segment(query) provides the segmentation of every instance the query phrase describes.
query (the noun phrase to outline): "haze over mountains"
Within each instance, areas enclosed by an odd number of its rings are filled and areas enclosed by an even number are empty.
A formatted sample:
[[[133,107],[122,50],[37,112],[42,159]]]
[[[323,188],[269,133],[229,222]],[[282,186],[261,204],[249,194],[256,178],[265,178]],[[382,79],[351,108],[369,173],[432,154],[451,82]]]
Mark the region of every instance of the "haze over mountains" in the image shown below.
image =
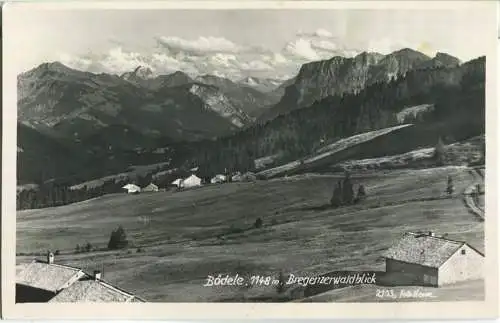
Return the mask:
[[[185,155],[181,159],[201,161],[202,157],[192,151],[203,151],[205,163],[214,158],[232,160],[235,154],[240,155],[240,159],[261,157],[269,154],[282,153],[293,155],[307,153],[307,148],[321,139],[333,140],[362,131],[370,131],[398,123],[396,114],[410,105],[442,103],[426,119],[427,124],[446,123],[461,124],[467,120],[480,120],[484,113],[484,58],[462,64],[456,57],[441,52],[433,58],[412,49],[403,49],[387,55],[364,52],[352,58],[338,57],[304,64],[296,77],[283,82],[271,79],[245,78],[238,82],[212,75],[203,75],[193,78],[180,71],[167,75],[154,76],[150,69],[141,66],[122,75],[96,74],[71,69],[58,62],[46,63],[18,76],[18,126],[20,134],[18,143],[20,163],[26,165],[19,170],[20,178],[29,181],[69,175],[68,167],[56,167],[42,176],[34,163],[22,160],[36,160],[36,155],[45,156],[56,165],[71,162],[77,156],[79,166],[72,166],[71,171],[78,171],[83,163],[93,169],[96,160],[114,165],[106,167],[110,172],[136,161],[147,162],[144,151],[167,145],[174,146]],[[457,96],[463,99],[456,105],[457,114],[450,110],[450,102],[458,100]],[[468,98],[474,103],[469,107],[461,107]],[[218,162],[209,161],[217,168],[223,166]],[[31,148],[38,152],[29,158]],[[451,94],[456,97],[445,97],[443,93]],[[109,155],[114,155],[115,161],[110,161]]]

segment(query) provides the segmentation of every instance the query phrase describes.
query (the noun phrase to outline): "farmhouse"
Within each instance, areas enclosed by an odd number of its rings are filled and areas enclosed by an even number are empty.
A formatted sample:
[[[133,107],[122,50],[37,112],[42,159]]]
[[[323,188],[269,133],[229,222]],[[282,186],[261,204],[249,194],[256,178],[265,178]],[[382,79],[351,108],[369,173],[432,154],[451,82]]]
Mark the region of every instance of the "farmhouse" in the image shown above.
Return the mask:
[[[195,175],[193,173],[192,175],[182,181],[181,186],[181,187],[186,188],[201,186],[201,179]]]
[[[95,271],[92,275],[88,275],[74,283],[67,288],[63,290],[48,302],[51,303],[100,302],[143,302],[145,301],[129,293],[107,283],[101,280],[101,271]]]
[[[42,261],[36,260],[29,264],[17,273],[16,282],[16,303],[62,302],[143,302],[145,301],[112,285],[103,281],[101,273],[97,270],[91,275],[78,268],[63,265],[54,263],[54,255],[50,252],[47,257],[47,261]]]
[[[394,284],[432,286],[436,287],[461,281],[479,279],[483,279],[483,269],[484,255],[466,243],[461,241],[457,241],[435,236],[432,232],[427,233],[407,233],[384,254],[386,265],[386,274]]]
[[[158,192],[159,189],[158,186],[152,183],[150,183],[150,184],[142,189],[142,192]]]
[[[122,187],[122,188],[128,191],[127,192],[127,193],[132,194],[140,193],[141,189],[139,186],[132,184],[128,184]]]
[[[225,175],[219,174],[215,176],[209,181],[213,184],[220,183],[226,182],[227,178]]]

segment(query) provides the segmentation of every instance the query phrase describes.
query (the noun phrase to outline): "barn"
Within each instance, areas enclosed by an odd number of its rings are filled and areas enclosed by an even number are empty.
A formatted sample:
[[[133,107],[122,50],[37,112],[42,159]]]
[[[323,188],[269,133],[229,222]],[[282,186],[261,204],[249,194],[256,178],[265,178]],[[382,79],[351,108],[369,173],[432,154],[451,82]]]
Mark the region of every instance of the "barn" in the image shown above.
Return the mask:
[[[122,188],[126,190],[128,194],[135,194],[140,193],[141,189],[139,186],[132,184],[128,184],[122,187]]]
[[[145,192],[158,192],[159,190],[158,186],[152,183],[150,183],[150,184],[143,188],[142,191]]]
[[[433,232],[421,233],[416,233],[408,232],[388,250],[384,255],[386,267],[386,275],[392,283],[398,285],[441,286],[467,280],[483,279],[483,272],[484,254],[474,248],[465,242],[452,240],[442,237],[438,237]]]
[[[192,175],[182,181],[181,186],[181,187],[186,188],[201,186],[201,179],[195,175],[193,173]]]
[[[212,184],[222,183],[226,182],[227,178],[226,176],[221,174],[217,174],[217,175],[213,177],[210,181]]]

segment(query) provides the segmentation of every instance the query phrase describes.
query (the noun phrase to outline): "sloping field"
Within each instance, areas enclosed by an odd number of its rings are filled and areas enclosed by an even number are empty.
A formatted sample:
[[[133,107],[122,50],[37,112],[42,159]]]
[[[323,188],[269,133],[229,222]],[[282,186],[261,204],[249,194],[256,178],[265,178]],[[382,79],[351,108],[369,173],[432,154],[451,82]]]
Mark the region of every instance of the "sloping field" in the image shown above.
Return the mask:
[[[20,211],[17,215],[17,253],[36,253],[48,250],[61,250],[55,261],[89,269],[103,268],[105,279],[150,301],[214,301],[270,293],[275,291],[255,286],[247,292],[237,288],[202,287],[208,275],[236,273],[242,274],[277,275],[280,270],[298,275],[327,272],[337,270],[380,270],[384,266],[378,257],[405,231],[425,230],[466,241],[483,251],[484,227],[464,207],[461,194],[474,178],[466,168],[450,167],[445,168],[413,171],[406,170],[366,173],[352,176],[356,188],[360,183],[365,184],[368,198],[358,205],[335,209],[321,207],[329,201],[334,183],[341,177],[333,175],[303,175],[267,181],[213,185],[181,192],[164,192],[135,195],[110,195],[79,203],[55,208]],[[122,224],[130,240],[136,247],[120,251],[95,251],[74,255],[75,245],[89,242],[97,248],[106,247],[111,230]],[[457,193],[452,199],[435,199],[443,196],[448,173],[453,176]],[[265,225],[259,229],[253,229],[252,225],[259,216]],[[18,256],[18,264],[34,258],[30,256]]]
[[[412,124],[406,124],[382,129],[359,134],[346,138],[337,141],[332,144],[327,145],[317,150],[316,155],[306,158],[302,161],[298,160],[273,168],[265,170],[260,172],[259,175],[269,178],[278,176],[298,170],[302,168],[307,169],[315,167],[319,165],[331,162],[331,158],[333,155],[342,151],[360,144],[368,142],[378,137],[386,135],[400,129],[412,126]]]
[[[380,169],[392,169],[413,167],[417,167],[421,168],[427,164],[434,163],[432,160],[435,150],[433,146],[429,148],[425,148],[413,150],[405,153],[375,158],[371,158],[354,160],[348,160],[332,166],[332,168],[339,168],[353,170]],[[481,157],[481,143],[485,141],[483,135],[459,142],[444,146],[445,152],[444,160],[450,164],[459,165],[466,165],[471,162],[478,161]]]

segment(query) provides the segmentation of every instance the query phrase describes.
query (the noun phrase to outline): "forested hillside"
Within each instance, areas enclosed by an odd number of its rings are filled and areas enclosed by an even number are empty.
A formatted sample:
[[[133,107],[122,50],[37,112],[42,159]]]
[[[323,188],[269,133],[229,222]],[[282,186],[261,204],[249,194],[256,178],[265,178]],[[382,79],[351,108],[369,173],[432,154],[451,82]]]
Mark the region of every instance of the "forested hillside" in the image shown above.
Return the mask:
[[[202,165],[206,172],[210,174],[228,169],[233,170],[247,170],[252,168],[253,160],[259,157],[281,153],[284,160],[296,159],[308,154],[323,142],[331,142],[358,133],[388,127],[398,124],[397,113],[405,108],[422,104],[434,104],[434,108],[414,120],[410,117],[403,122],[418,122],[418,126],[408,130],[407,135],[401,136],[390,147],[377,147],[381,155],[389,153],[387,149],[394,153],[413,148],[435,144],[440,136],[451,142],[484,133],[485,103],[485,56],[456,67],[439,67],[410,71],[403,77],[386,82],[378,82],[355,94],[330,96],[306,108],[283,115],[263,125],[258,125],[229,137],[213,141],[205,141],[192,147],[195,156],[190,163]]]

